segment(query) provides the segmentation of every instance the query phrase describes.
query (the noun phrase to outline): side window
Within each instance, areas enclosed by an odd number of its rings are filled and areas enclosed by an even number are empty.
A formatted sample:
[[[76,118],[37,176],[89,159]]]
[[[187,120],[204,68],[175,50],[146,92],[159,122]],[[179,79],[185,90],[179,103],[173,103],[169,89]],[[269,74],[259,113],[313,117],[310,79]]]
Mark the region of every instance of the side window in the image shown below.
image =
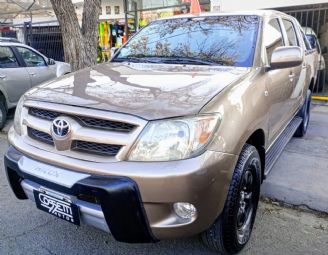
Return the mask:
[[[312,48],[308,39],[305,34],[303,30],[301,30],[302,37],[306,48],[306,50],[311,50]]]
[[[264,35],[264,42],[266,49],[267,53],[268,63],[272,62],[271,61],[271,57],[274,50],[279,47],[284,46],[283,36],[282,33],[280,25],[278,19],[272,19],[269,23]]]
[[[296,35],[294,26],[292,22],[288,20],[283,20],[283,24],[284,24],[286,30],[289,43],[290,46],[299,46],[297,37]]]
[[[19,67],[19,64],[13,52],[9,47],[1,46],[0,47],[0,68],[15,68]]]
[[[310,43],[311,50],[312,49],[317,49],[318,51],[319,52],[320,52],[320,48],[318,44],[317,39],[314,35],[310,34],[311,35],[306,35],[307,38],[309,43]]]
[[[27,48],[23,47],[16,47],[18,51],[21,55],[23,59],[28,67],[33,67],[46,66],[46,64],[44,58],[40,55],[33,51]]]

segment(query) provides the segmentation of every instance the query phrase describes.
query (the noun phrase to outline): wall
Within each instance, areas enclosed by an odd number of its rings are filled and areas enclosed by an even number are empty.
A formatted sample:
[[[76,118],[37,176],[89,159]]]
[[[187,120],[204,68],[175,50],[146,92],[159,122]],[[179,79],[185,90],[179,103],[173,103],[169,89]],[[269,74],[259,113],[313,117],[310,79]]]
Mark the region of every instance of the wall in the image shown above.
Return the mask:
[[[123,0],[102,0],[102,12],[99,18],[102,19],[108,20],[111,19],[124,19],[124,7]],[[107,15],[106,12],[106,6],[110,6],[111,8],[111,15]],[[115,6],[119,6],[119,10],[120,12],[119,14],[115,14]]]
[[[177,5],[181,4],[182,1],[180,0],[146,0],[142,0],[144,1],[139,1],[141,2],[141,6],[138,6],[142,9],[157,8],[162,8],[164,7]]]

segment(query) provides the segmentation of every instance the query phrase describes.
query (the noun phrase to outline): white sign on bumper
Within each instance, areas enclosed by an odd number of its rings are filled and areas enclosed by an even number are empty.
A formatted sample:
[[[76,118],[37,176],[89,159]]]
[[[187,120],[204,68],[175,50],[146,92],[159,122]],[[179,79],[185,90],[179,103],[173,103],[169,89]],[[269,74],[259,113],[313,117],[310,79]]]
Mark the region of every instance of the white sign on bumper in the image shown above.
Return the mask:
[[[47,181],[51,182],[70,188],[77,182],[90,176],[91,175],[71,171],[63,169],[50,165],[39,162],[23,156],[18,163],[20,170],[26,173]]]

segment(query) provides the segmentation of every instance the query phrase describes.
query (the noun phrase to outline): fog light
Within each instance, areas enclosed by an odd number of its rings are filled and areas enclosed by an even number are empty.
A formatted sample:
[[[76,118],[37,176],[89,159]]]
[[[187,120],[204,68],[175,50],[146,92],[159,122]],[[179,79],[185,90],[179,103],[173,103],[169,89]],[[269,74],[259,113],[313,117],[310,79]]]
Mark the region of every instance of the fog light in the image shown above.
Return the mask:
[[[193,204],[187,203],[175,203],[173,206],[175,213],[180,217],[184,219],[190,219],[196,215],[196,209]]]

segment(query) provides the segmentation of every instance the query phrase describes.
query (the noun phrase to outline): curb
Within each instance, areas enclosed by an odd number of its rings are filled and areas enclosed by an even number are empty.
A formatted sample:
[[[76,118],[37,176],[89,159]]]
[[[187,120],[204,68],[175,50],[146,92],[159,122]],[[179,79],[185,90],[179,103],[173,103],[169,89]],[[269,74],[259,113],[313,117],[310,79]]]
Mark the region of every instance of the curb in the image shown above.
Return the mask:
[[[312,96],[313,101],[314,100],[327,101],[328,103],[328,96]]]
[[[305,204],[300,204],[296,205],[291,203],[288,203],[282,200],[277,199],[268,197],[269,196],[261,195],[260,197],[260,201],[263,203],[268,204],[279,207],[287,208],[300,211],[302,212],[306,212],[314,214],[323,216],[328,217],[328,213],[324,211],[319,210],[312,208]]]
[[[283,185],[271,182],[266,181],[262,184],[261,191],[261,197],[284,204],[292,206],[296,208],[303,208],[320,213],[328,214],[328,198],[324,196],[316,196],[307,192],[301,189],[297,189]]]

